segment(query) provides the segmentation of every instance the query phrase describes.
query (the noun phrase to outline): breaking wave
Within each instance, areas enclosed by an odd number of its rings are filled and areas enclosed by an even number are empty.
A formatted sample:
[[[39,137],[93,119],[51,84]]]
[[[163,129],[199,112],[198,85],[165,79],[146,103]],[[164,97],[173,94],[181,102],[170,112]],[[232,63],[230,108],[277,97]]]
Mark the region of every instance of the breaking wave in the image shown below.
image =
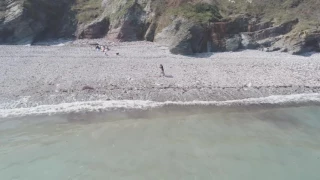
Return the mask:
[[[146,110],[154,108],[164,107],[172,105],[181,106],[213,106],[220,107],[239,106],[262,105],[284,105],[300,105],[307,104],[311,103],[320,104],[320,94],[298,94],[294,95],[276,95],[267,97],[255,98],[251,98],[238,100],[218,101],[190,101],[186,102],[178,101],[171,101],[161,102],[138,100],[132,100],[90,101],[75,102],[55,104],[49,105],[40,105],[32,107],[23,107],[15,108],[14,105],[9,108],[4,108],[0,103],[0,118],[13,117],[18,117],[32,115],[48,115],[65,113],[80,112],[89,112],[115,110],[123,109],[134,110]],[[23,102],[27,100],[26,98],[23,98]]]

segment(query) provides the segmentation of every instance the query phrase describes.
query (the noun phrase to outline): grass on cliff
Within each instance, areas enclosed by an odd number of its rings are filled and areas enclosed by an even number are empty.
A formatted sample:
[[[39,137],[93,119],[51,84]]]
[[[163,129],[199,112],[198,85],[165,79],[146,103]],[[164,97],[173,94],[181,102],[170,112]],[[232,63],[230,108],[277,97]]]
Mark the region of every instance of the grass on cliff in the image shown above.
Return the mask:
[[[101,6],[102,0],[75,0],[72,10],[75,11],[77,15],[76,16],[77,19],[79,24],[87,23],[95,19],[100,15],[102,14],[103,10]]]
[[[246,0],[238,0],[232,3],[226,0],[212,0],[212,2],[216,2],[222,14],[226,17],[232,14],[248,14],[259,18],[263,21],[271,21],[276,24],[280,24],[290,20],[299,19],[299,23],[294,30],[298,31],[315,28],[320,25],[320,0],[252,0],[251,3]]]
[[[211,20],[216,20],[220,13],[223,17],[227,18],[233,15],[242,14],[247,14],[256,17],[262,21],[272,21],[276,24],[280,24],[298,18],[300,23],[295,27],[295,31],[318,28],[320,31],[320,0],[236,0],[232,1],[226,0],[168,0],[172,5],[176,4],[178,7],[174,7],[176,14],[201,22],[207,22]],[[207,2],[206,7],[198,8],[199,4],[203,4]],[[208,10],[209,6],[212,9]]]
[[[197,0],[167,0],[167,3],[158,3],[162,6],[161,10],[163,10],[163,11],[160,16],[158,22],[158,26],[156,30],[156,32],[160,32],[162,29],[170,24],[173,16],[179,16],[201,24],[206,24],[210,22],[218,21],[223,18],[218,7],[214,4],[210,3],[210,4],[203,1]]]
[[[119,19],[126,15],[129,9],[135,5],[136,4],[135,0],[129,0],[124,4],[125,5],[121,7],[119,11],[113,14],[112,14],[110,18],[113,19]]]
[[[186,3],[188,4],[184,4],[177,8],[175,8],[171,10],[171,14],[184,17],[184,18],[197,22],[204,24],[215,21],[219,21],[222,17],[217,6],[209,4],[204,3],[200,3],[194,4]]]

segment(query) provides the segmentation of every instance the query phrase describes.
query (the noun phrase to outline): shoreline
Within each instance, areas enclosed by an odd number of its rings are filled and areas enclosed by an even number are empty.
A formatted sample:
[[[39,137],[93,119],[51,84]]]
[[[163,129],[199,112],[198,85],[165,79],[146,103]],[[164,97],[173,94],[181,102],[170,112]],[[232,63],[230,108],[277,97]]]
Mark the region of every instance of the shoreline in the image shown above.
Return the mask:
[[[62,46],[0,46],[0,110],[13,108],[32,107],[43,105],[55,105],[63,103],[70,103],[92,101],[114,101],[131,100],[161,102],[190,102],[195,101],[218,102],[256,98],[264,98],[275,95],[309,94],[320,93],[320,54],[312,54],[308,56],[296,56],[278,52],[270,53],[253,50],[247,50],[238,52],[210,53],[199,54],[194,56],[183,56],[170,54],[167,48],[149,42],[115,43],[105,42],[112,49],[107,52],[108,56],[101,52],[94,50],[94,46],[88,45],[92,41],[74,41]],[[160,77],[160,63],[164,66],[166,77]],[[102,45],[103,40],[96,40]]]
[[[161,102],[138,100],[117,100],[105,101],[101,100],[95,101],[81,101],[69,103],[49,104],[32,106],[18,107],[4,107],[0,108],[0,120],[3,118],[11,118],[31,116],[56,115],[84,113],[91,113],[116,112],[129,113],[156,111],[162,113],[175,112],[173,111],[197,112],[201,111],[206,112],[211,112],[215,110],[247,110],[245,111],[254,110],[264,110],[276,108],[306,107],[311,106],[320,106],[320,93],[314,94],[306,94],[284,95],[276,95],[267,97],[222,101],[169,101]],[[10,103],[14,105],[18,103]]]

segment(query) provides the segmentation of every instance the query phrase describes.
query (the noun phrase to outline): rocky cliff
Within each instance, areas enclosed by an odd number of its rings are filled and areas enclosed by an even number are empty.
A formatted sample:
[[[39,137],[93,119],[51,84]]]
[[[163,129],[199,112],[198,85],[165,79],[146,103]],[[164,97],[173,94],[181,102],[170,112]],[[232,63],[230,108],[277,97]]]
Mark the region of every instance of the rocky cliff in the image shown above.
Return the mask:
[[[28,44],[33,42],[38,39],[46,38],[67,37],[71,37],[74,32],[76,28],[76,24],[73,20],[72,13],[70,10],[71,5],[69,1],[65,0],[57,0],[53,1],[45,0],[2,0],[0,3],[0,43],[9,44]]]
[[[187,0],[57,0],[1,0],[0,5],[0,44],[17,44],[32,43],[39,40],[57,38],[105,38],[115,41],[136,41],[141,40],[154,41],[170,47],[171,53],[187,55],[200,52],[229,51],[235,51],[241,49],[260,49],[266,51],[285,51],[295,54],[299,54],[309,51],[320,51],[320,1],[315,0]]]

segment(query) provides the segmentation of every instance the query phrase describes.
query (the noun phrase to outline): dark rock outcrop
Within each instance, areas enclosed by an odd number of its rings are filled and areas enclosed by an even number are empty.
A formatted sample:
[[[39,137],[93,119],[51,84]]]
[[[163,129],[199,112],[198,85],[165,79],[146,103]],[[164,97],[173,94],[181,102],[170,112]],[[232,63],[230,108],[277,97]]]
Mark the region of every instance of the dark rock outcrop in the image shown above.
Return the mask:
[[[260,48],[268,51],[287,50],[291,51],[292,47],[287,47],[284,42],[282,45],[273,46],[279,41],[282,42],[283,35],[287,34],[292,31],[292,30],[299,21],[297,20],[288,21],[274,27],[272,22],[265,22],[261,23],[257,20],[246,15],[241,15],[224,22],[216,22],[212,23],[208,26],[204,26],[187,20],[182,18],[178,18],[174,21],[160,33],[156,35],[155,41],[163,45],[169,46],[172,53],[177,54],[183,54],[188,55],[194,53],[210,51],[214,52],[219,51],[236,51],[242,48],[245,49],[255,49]],[[308,44],[308,38],[307,38],[301,41]],[[314,36],[310,35],[310,39],[314,39]],[[304,44],[300,47],[306,46]],[[303,52],[299,50],[298,52]]]
[[[312,51],[320,52],[320,31],[314,30],[311,30],[302,32],[298,33],[294,33],[286,36],[284,36],[273,45],[272,48],[285,49],[287,53],[288,52],[292,54],[301,54]]]
[[[251,32],[244,32],[240,33],[241,35],[241,44],[242,48],[247,49],[265,48],[267,52],[268,51],[273,51],[283,49],[279,47],[277,47],[273,48],[272,46],[278,41],[286,34],[290,32],[298,22],[297,18],[296,20],[286,22],[282,24],[275,26],[270,27],[273,23],[269,22],[260,23],[256,25],[248,25],[252,27],[247,30],[251,30]],[[253,31],[253,30],[257,30],[258,31]]]
[[[263,29],[253,32],[247,34],[252,37],[255,41],[263,40],[269,38],[277,37],[278,36],[283,35],[289,32],[293,29],[294,25],[295,25],[298,23],[298,19],[295,20],[286,22],[277,26],[271,27],[264,29]]]
[[[246,15],[237,15],[239,16],[232,17],[231,19],[224,21],[228,23],[226,23],[226,33],[229,34],[237,34],[241,32],[247,32],[249,27],[250,22],[250,16]]]
[[[257,49],[255,48],[259,47],[259,45],[248,33],[244,32],[245,33],[241,33],[241,47],[244,49]]]
[[[273,23],[269,21],[266,22],[256,23],[257,20],[255,20],[257,19],[253,20],[249,23],[248,28],[248,32],[260,31],[261,30],[269,28],[273,26]]]
[[[154,22],[152,22],[148,28],[145,34],[144,39],[148,41],[154,41],[155,34],[157,26],[158,25]]]
[[[110,18],[110,29],[107,36],[108,40],[126,41],[130,41],[145,40],[146,37],[149,41],[153,39],[152,35],[154,34],[156,27],[155,23],[152,24],[152,20],[154,19],[154,15],[150,7],[151,0],[142,0],[138,1],[134,0],[129,1],[121,0],[104,0],[103,6],[105,7],[105,12],[106,16]],[[113,7],[111,9],[107,7]],[[145,34],[148,32],[148,35]]]
[[[84,26],[85,27],[80,27],[77,33],[77,38],[82,39],[92,39],[101,38],[105,37],[109,29],[109,21],[105,18],[100,18],[96,20],[89,24]]]
[[[239,49],[240,48],[241,40],[241,36],[237,34],[235,35],[234,36],[227,39],[226,40],[226,51],[235,51]]]
[[[24,1],[4,1],[1,5],[5,7],[3,12],[2,15],[2,21],[0,25],[0,38],[3,44],[4,43],[12,42],[17,43],[31,43],[35,37],[37,32],[38,33],[39,33],[44,30],[44,26],[39,22],[27,17],[28,12],[25,10],[24,5]]]
[[[174,20],[172,24],[165,28],[161,33],[157,34],[155,38],[155,42],[169,47],[171,53],[175,54],[190,55],[194,53],[205,52],[207,49],[207,36],[206,29],[199,25],[195,23],[182,18],[177,18],[179,19]]]
[[[71,37],[71,31],[66,30],[73,28],[72,22],[67,22],[66,14],[70,14],[70,2],[63,0],[50,1],[34,0],[8,0],[0,2],[0,42],[7,44],[31,44],[37,39],[49,37],[58,37],[59,33],[63,26],[65,32],[69,32]],[[64,32],[63,35],[67,35]]]

